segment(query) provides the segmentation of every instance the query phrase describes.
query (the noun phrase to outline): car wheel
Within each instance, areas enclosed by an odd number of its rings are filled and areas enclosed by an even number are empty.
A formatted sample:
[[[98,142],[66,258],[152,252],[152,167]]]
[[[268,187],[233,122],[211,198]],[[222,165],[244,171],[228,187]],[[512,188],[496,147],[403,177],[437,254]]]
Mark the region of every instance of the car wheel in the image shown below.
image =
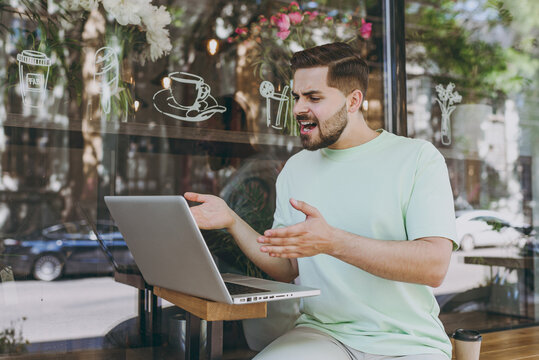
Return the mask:
[[[468,234],[468,235],[463,236],[463,237],[460,244],[460,248],[464,251],[470,251],[474,249],[475,245],[473,236]]]
[[[48,281],[52,281],[59,278],[62,273],[63,265],[61,261],[56,256],[52,255],[43,255],[36,260],[34,264],[33,273],[34,277],[39,280]]]

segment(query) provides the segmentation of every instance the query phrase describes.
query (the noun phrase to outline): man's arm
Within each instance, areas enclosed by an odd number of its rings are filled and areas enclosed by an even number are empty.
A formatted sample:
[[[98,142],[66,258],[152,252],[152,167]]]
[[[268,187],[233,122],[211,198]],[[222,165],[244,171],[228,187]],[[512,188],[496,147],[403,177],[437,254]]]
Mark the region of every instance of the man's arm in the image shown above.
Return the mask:
[[[234,238],[237,244],[247,257],[263,271],[273,278],[280,281],[289,282],[295,279],[298,275],[297,260],[277,257],[271,257],[260,251],[260,245],[255,240],[262,235],[257,232],[234,212],[222,199],[216,196],[188,192],[183,195],[187,200],[202,203],[190,208],[199,228],[208,230],[213,229],[226,229]]]
[[[303,202],[291,199],[290,203],[293,207],[302,212],[307,216],[305,221],[285,228],[268,230],[258,238],[258,242],[264,244],[259,250],[275,258],[294,258],[326,254],[339,259],[377,276],[392,280],[421,284],[437,287],[442,283],[448,268],[452,250],[452,242],[448,239],[440,237],[427,237],[409,241],[405,240],[397,241],[377,240],[353,234],[330,226],[321,215],[317,209]]]

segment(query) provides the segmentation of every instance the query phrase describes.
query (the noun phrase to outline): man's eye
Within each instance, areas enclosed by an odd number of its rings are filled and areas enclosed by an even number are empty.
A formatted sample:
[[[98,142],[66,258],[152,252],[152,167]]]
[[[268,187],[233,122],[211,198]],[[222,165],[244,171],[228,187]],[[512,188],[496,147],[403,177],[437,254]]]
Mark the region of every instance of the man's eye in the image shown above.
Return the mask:
[[[320,98],[316,97],[311,97],[311,99],[310,97],[311,101],[315,101],[315,102],[320,100]]]

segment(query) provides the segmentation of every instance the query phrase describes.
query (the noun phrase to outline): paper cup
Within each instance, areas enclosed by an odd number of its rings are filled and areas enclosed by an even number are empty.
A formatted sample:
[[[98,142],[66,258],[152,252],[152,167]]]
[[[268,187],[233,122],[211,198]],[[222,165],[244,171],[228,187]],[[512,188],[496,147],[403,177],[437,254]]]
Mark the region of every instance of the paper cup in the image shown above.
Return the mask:
[[[479,360],[482,337],[481,337],[480,333],[474,330],[457,329],[452,337],[453,337],[455,344],[455,350],[456,360]]]

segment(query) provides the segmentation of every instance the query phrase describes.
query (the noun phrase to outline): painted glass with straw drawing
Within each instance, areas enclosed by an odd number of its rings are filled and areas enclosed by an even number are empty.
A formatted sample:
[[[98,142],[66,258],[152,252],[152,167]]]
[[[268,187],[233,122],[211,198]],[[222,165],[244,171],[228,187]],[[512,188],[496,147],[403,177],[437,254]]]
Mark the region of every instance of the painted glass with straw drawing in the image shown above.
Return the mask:
[[[275,88],[271,82],[267,81],[263,81],[260,85],[259,89],[260,93],[266,100],[266,123],[268,127],[272,127],[281,130],[288,114],[290,103],[290,90],[288,85],[285,85],[282,92],[280,93],[275,92]]]

